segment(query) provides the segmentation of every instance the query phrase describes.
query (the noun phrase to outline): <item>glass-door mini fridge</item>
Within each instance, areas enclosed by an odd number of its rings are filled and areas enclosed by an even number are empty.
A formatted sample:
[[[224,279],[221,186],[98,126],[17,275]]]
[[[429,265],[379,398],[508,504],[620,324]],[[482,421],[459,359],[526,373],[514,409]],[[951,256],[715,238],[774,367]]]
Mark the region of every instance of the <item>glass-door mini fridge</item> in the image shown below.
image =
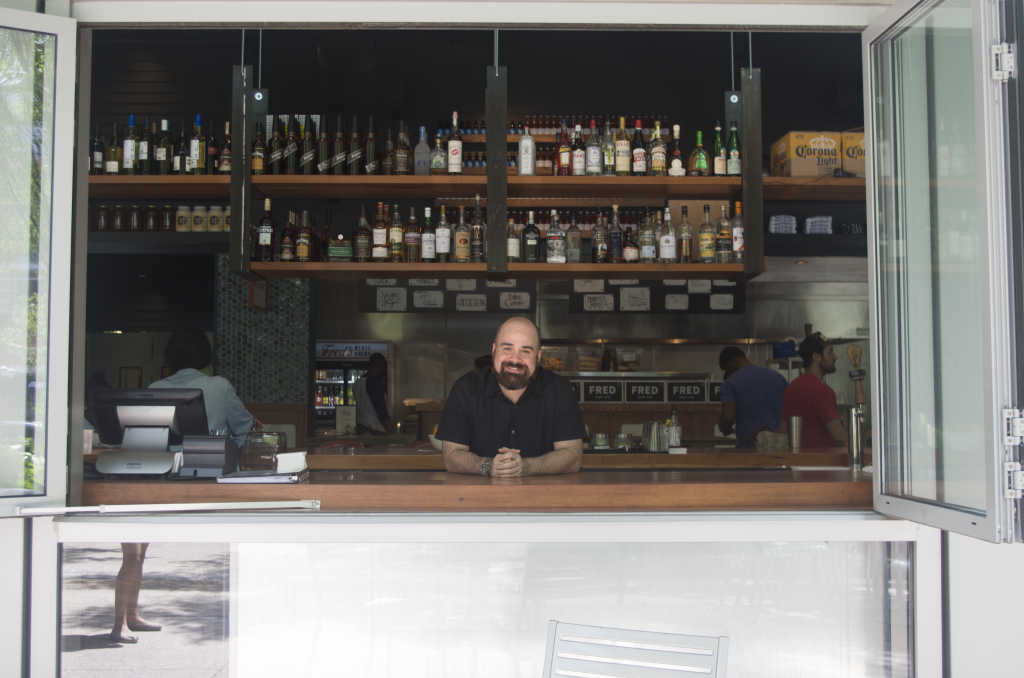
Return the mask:
[[[355,406],[354,388],[356,381],[365,375],[370,356],[376,353],[382,354],[388,362],[389,377],[392,370],[393,349],[390,342],[375,342],[352,340],[316,340],[313,367],[313,387],[310,400],[312,432],[334,429],[336,425],[336,411],[339,406]]]

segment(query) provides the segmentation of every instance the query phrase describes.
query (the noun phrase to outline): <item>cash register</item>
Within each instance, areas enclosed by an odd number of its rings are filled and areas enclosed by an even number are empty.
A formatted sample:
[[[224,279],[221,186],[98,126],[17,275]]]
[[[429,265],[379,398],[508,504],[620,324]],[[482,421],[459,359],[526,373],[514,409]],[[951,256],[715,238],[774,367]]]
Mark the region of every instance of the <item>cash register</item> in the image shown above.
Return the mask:
[[[238,448],[229,436],[209,436],[203,393],[200,389],[114,389],[96,392],[90,405],[94,425],[102,443],[113,447],[101,451],[96,460],[96,468],[101,474],[143,476],[172,475],[180,477],[211,478],[237,470]]]

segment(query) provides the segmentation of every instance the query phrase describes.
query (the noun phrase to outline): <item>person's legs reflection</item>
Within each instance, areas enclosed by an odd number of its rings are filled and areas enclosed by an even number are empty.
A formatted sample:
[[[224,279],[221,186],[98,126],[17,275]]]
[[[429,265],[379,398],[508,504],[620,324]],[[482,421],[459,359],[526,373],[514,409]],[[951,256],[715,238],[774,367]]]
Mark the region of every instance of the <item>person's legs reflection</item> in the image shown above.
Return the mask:
[[[139,638],[127,634],[125,630],[138,631],[160,631],[162,626],[145,621],[139,614],[138,602],[142,578],[142,569],[148,543],[122,543],[122,566],[116,577],[114,606],[115,618],[113,627],[110,635],[113,640],[124,643],[137,643]]]

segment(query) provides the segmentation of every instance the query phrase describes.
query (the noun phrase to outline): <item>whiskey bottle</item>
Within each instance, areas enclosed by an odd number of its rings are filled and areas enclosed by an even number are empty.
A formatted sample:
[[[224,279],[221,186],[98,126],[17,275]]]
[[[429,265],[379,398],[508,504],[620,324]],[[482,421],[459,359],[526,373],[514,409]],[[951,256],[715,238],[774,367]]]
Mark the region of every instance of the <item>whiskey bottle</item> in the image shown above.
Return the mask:
[[[337,175],[342,175],[347,171],[348,159],[345,137],[342,124],[342,118],[339,113],[336,117],[336,127],[330,163],[330,173]]]
[[[661,137],[661,130],[660,121],[655,121],[655,127],[652,133],[651,147],[650,152],[650,174],[656,176],[665,176],[667,173],[667,168],[668,150],[664,140]]]
[[[447,173],[453,175],[458,174],[462,174],[463,148],[462,136],[459,131],[458,124],[458,115],[457,111],[453,111],[452,116],[452,128],[447,141]]]
[[[593,263],[608,263],[609,259],[608,250],[608,230],[605,224],[605,216],[599,215],[593,230],[592,239],[592,247],[591,256]]]
[[[620,115],[619,122],[619,128],[616,133],[615,146],[615,174],[618,176],[626,176],[630,175],[632,159],[630,139],[625,128],[625,117]]]
[[[712,152],[713,164],[713,174],[716,176],[725,176],[727,169],[727,162],[726,149],[722,142],[722,126],[717,120],[714,127],[713,154]]]
[[[631,174],[634,176],[643,176],[647,174],[648,169],[647,154],[647,150],[644,143],[641,120],[639,118],[635,120],[635,127],[631,147]]]
[[[378,174],[379,166],[377,155],[376,137],[372,114],[369,119],[365,149],[365,174],[370,175]]]
[[[191,174],[191,169],[190,162],[191,158],[190,153],[190,140],[186,137],[185,130],[185,125],[183,121],[179,128],[179,134],[177,138],[177,145],[176,152],[172,161],[172,171],[176,174]]]
[[[546,242],[547,249],[546,256],[547,263],[552,264],[562,264],[566,263],[566,234],[559,224],[559,217],[557,209],[551,209],[551,220],[547,231]]]
[[[668,168],[667,172],[669,176],[685,176],[686,172],[686,165],[685,160],[680,142],[680,127],[677,123],[672,126],[673,136],[673,140],[668,163]]]
[[[455,242],[454,247],[455,263],[468,263],[470,260],[470,242],[471,236],[469,227],[465,222],[465,212],[464,207],[460,206],[458,223],[454,231],[454,236]]]
[[[313,240],[314,236],[310,220],[310,216],[308,210],[303,210],[301,216],[301,227],[298,232],[295,243],[295,259],[300,262],[309,262],[312,258]]]
[[[123,151],[118,135],[117,123],[112,123],[112,134],[110,144],[106,149],[105,162],[105,174],[110,175],[116,175],[120,173],[121,169],[121,162]]]
[[[527,263],[539,263],[540,232],[535,223],[535,214],[533,210],[528,211],[528,222],[522,233],[522,252],[523,260]]]
[[[429,175],[431,165],[430,158],[431,152],[426,140],[426,126],[419,126],[419,140],[414,150],[414,171],[416,175]]]
[[[373,234],[372,233],[365,212],[365,204],[361,208],[361,213],[356,232],[354,253],[356,262],[367,262],[371,260]]]
[[[682,218],[677,230],[677,246],[680,263],[690,263],[693,259],[693,233],[691,225],[688,219],[688,208],[684,205],[682,208]]]
[[[586,176],[586,150],[584,146],[581,126],[578,123],[574,128],[572,137],[571,148],[571,164],[573,176]]]
[[[639,231],[639,259],[641,263],[653,263],[657,261],[658,255],[658,228],[655,222],[648,214],[644,214]]]
[[[295,258],[295,243],[297,235],[295,225],[296,218],[294,211],[288,211],[288,219],[285,226],[282,231],[281,241],[280,256],[280,261],[293,261]]]
[[[256,261],[269,262],[274,260],[274,226],[271,211],[271,202],[270,198],[264,198],[264,212],[257,226],[257,240],[256,247],[253,254]]]
[[[299,173],[306,175],[311,175],[315,173],[316,167],[317,148],[315,132],[314,129],[315,125],[311,115],[306,115],[302,131],[302,143],[301,154],[299,158]]]
[[[623,238],[622,251],[622,259],[624,263],[638,263],[640,252],[637,244],[633,238],[632,227],[627,227]]]
[[[286,133],[287,134],[283,160],[286,174],[292,175],[298,173],[300,155],[301,131],[297,120],[294,116],[290,116],[288,121]]]
[[[518,144],[518,154],[517,163],[519,176],[532,176],[536,174],[536,147],[534,139],[530,133],[530,128],[527,126],[520,138]]]
[[[690,154],[687,166],[687,173],[692,176],[709,176],[711,169],[711,160],[709,155],[703,144],[702,130],[697,130],[696,135],[696,146]]]
[[[713,225],[711,222],[710,205],[705,204],[703,207],[703,221],[699,227],[698,236],[698,256],[701,263],[709,264],[715,262],[715,239],[716,233]]]
[[[396,162],[396,148],[391,128],[388,129],[381,161],[381,174],[386,175],[390,175],[394,174]]]
[[[424,220],[421,239],[421,258],[424,263],[431,263],[436,262],[437,258],[436,237],[436,231],[431,219],[431,208],[427,206],[424,210]],[[425,134],[425,128],[421,127],[421,139]]]
[[[142,128],[143,132],[138,142],[137,161],[137,173],[143,175],[148,175],[152,173],[151,169],[152,147],[155,131],[150,129],[151,121],[147,118]],[[152,124],[155,129],[155,120]]]
[[[154,164],[157,175],[170,175],[173,158],[173,146],[169,132],[169,123],[167,119],[160,119],[160,131],[153,150],[154,156]]]
[[[215,131],[212,124],[212,118],[207,119],[211,121],[208,127],[208,133],[206,149],[206,156],[207,160],[206,169],[206,174],[217,174],[219,165],[219,152],[220,148],[215,137]]]
[[[405,228],[402,221],[397,203],[393,207],[392,215],[390,225],[388,229],[388,246],[391,263],[401,263],[405,261],[405,253],[404,249],[405,241]]]
[[[744,261],[744,226],[742,216],[742,201],[735,201],[734,205],[735,213],[731,223],[733,261],[739,263]]]
[[[677,240],[676,233],[672,226],[670,208],[666,206],[664,214],[664,220],[658,233],[659,248],[658,259],[660,263],[675,263],[678,261],[677,248]]]
[[[485,250],[485,229],[483,223],[480,195],[476,193],[475,204],[475,208],[470,235],[470,261],[478,263],[485,260],[484,252]]]
[[[331,151],[331,142],[328,134],[327,125],[327,116],[324,114],[320,116],[319,133],[317,144],[317,173],[322,175],[331,173],[331,162],[333,155]]]
[[[230,174],[232,170],[232,150],[231,145],[230,122],[225,120],[224,132],[224,136],[219,155],[219,161],[218,170],[220,174]]]
[[[575,214],[572,217],[569,229],[565,231],[566,255],[566,263],[578,263],[581,261],[582,239],[582,230],[579,228]]]
[[[716,263],[725,264],[730,263],[732,259],[732,226],[731,221],[728,215],[728,206],[724,203],[721,207],[721,216],[716,225],[715,250],[715,259]]]
[[[377,207],[377,216],[372,231],[371,256],[373,261],[378,262],[382,262],[388,260],[388,234],[385,222],[384,207],[383,202],[378,202]]]
[[[279,175],[284,173],[284,159],[285,141],[281,132],[280,126],[281,126],[280,120],[274,117],[272,135],[270,141],[270,156],[269,160],[271,174]]]
[[[394,164],[393,168],[394,174],[401,175],[407,175],[411,173],[411,153],[412,151],[410,139],[404,121],[399,121],[399,128],[397,142],[394,151]]]
[[[138,141],[135,128],[134,115],[130,114],[128,117],[128,124],[127,133],[122,143],[122,156],[121,161],[120,174],[127,175],[131,175],[136,174],[137,164],[137,156],[138,150],[137,145]]]
[[[450,225],[447,223],[446,218],[445,206],[443,204],[440,209],[440,219],[436,229],[436,257],[438,262],[443,263],[449,262],[451,258],[452,233]]]
[[[404,237],[405,255],[404,260],[409,263],[418,263],[421,261],[422,231],[417,221],[414,208],[410,208],[410,214]]]
[[[742,167],[740,153],[740,146],[736,122],[730,123],[730,132],[727,149],[726,174],[732,176],[742,175]]]
[[[513,217],[509,217],[506,229],[506,257],[508,262],[517,262],[521,261],[521,240],[516,228],[515,220]]]
[[[353,175],[363,174],[364,170],[363,153],[362,143],[358,131],[357,118],[354,114],[351,131],[351,135],[348,152],[348,174]]]
[[[608,252],[609,260],[613,263],[623,263],[623,233],[620,225],[618,209],[618,205],[612,205],[612,220],[608,230]]]
[[[572,146],[564,118],[559,132],[557,162],[555,169],[555,174],[559,176],[570,176],[572,172]]]
[[[439,129],[435,136],[435,146],[430,155],[430,175],[443,175],[447,173],[447,157],[441,145],[441,134]]]

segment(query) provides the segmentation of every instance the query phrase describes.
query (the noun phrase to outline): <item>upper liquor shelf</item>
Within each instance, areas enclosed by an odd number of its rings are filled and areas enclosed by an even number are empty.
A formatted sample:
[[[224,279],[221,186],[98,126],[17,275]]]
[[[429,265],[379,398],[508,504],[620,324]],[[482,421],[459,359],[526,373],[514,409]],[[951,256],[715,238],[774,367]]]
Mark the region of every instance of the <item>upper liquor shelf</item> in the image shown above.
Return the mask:
[[[486,193],[487,176],[285,175],[259,175],[251,177],[255,190],[269,197],[342,198],[418,198],[463,197]],[[740,196],[742,186],[739,177],[641,177],[517,176],[508,176],[508,193],[510,197],[601,197],[606,199],[649,197],[668,199],[685,198],[728,199]],[[230,177],[204,175],[194,176],[164,175],[140,176],[99,176],[89,176],[90,197],[118,199],[147,198],[230,198]],[[865,201],[865,182],[864,178],[763,177],[765,200]]]

